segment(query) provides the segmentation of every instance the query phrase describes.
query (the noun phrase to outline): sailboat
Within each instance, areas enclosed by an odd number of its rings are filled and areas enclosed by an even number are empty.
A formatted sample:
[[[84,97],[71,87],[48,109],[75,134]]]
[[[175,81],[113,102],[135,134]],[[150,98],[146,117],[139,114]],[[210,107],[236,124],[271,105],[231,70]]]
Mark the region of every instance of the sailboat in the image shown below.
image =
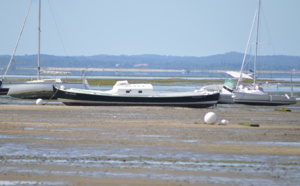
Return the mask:
[[[244,57],[242,65],[240,72],[240,78],[239,78],[232,96],[234,103],[246,104],[251,105],[270,105],[274,106],[279,105],[287,105],[294,104],[296,103],[296,99],[294,96],[290,96],[286,94],[284,95],[272,95],[266,92],[264,92],[262,88],[257,85],[256,80],[256,65],[257,59],[258,37],[259,25],[260,11],[260,7],[261,3],[260,0],[258,2],[258,8],[255,15],[253,22]],[[257,21],[256,28],[256,35],[255,50],[254,69],[253,84],[251,85],[245,86],[241,84],[240,84],[243,78],[242,77],[242,72],[244,67],[246,54],[248,49],[249,44],[255,20],[256,20]],[[255,19],[256,15],[257,16],[257,20]]]
[[[53,96],[53,92],[52,88],[53,84],[54,84],[59,87],[59,86],[63,86],[67,88],[78,88],[87,89],[89,88],[88,83],[85,78],[79,83],[73,83],[63,82],[60,78],[48,79],[42,79],[41,80],[40,75],[42,71],[40,67],[40,36],[41,28],[40,30],[41,18],[41,0],[39,0],[39,4],[38,25],[38,56],[37,75],[37,79],[32,81],[27,81],[23,83],[7,84],[6,83],[5,88],[9,88],[7,95],[18,98],[43,98],[45,99],[50,98]],[[13,57],[16,50],[25,24],[32,1],[31,1],[21,32],[16,46],[13,54],[7,68],[8,71],[8,69],[10,65],[13,60]],[[4,78],[7,72],[6,70],[6,72],[4,76]]]

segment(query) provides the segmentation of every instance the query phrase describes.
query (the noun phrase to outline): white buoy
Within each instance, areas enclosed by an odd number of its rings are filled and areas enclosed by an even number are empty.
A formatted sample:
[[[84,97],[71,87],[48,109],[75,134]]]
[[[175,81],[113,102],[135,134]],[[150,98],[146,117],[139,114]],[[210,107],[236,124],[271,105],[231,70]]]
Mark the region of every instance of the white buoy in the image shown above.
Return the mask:
[[[204,119],[205,123],[210,124],[215,124],[217,120],[217,115],[213,112],[209,112],[205,115]]]
[[[65,90],[65,86],[63,85],[61,85],[60,88],[61,90]]]
[[[40,98],[36,100],[36,105],[43,105],[43,99]]]
[[[221,119],[221,123],[218,125],[226,125],[230,122],[227,120],[223,119],[222,121]]]

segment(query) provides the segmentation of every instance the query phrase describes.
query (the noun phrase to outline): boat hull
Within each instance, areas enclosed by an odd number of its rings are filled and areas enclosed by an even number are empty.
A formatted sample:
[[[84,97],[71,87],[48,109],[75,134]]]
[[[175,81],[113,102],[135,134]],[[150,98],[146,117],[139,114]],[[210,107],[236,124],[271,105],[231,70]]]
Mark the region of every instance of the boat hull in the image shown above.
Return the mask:
[[[159,97],[153,96],[130,96],[112,95],[106,94],[108,95],[96,95],[76,92],[72,92],[58,89],[53,86],[53,90],[55,94],[59,101],[60,101],[66,105],[79,106],[166,106],[181,107],[200,108],[204,108],[212,106],[216,104],[219,98],[220,94],[216,93],[207,95],[194,94],[189,96],[157,96]]]
[[[231,94],[225,93],[220,93],[220,98],[218,102],[218,104],[234,104],[233,97],[232,99],[232,94],[230,93]]]
[[[53,95],[53,83],[22,83],[18,84],[7,84],[6,88],[7,87],[9,87],[9,90],[7,94],[8,95],[15,98],[28,99],[38,99],[36,98],[48,99],[52,97]],[[56,86],[61,87],[59,86],[63,86],[67,88],[80,88],[85,89],[87,88],[85,84],[83,83],[56,83]]]
[[[282,95],[278,96],[279,95],[261,94],[256,94],[240,92],[236,92],[234,93],[233,94],[233,100],[235,103],[251,105],[264,105],[268,106],[286,105],[295,104],[296,102],[296,98],[294,97],[290,97]]]
[[[226,89],[224,85],[220,84],[216,85],[214,84],[212,85],[208,85],[201,88],[208,91],[216,91],[220,92],[220,97],[218,103],[219,104],[231,104],[235,103],[233,101],[232,94],[232,90],[230,91]]]

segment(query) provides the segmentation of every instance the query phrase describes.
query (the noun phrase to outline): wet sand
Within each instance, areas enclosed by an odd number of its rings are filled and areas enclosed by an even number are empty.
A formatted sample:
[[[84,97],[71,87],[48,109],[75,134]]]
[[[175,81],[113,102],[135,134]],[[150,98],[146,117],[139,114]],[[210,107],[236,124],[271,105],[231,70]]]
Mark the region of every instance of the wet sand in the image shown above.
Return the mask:
[[[226,106],[219,105],[216,109],[201,109],[158,107],[72,107],[61,105],[0,105],[0,185],[10,184],[17,185],[158,185],[214,185],[218,184],[235,185],[295,185],[300,183],[300,114],[298,109],[291,112],[282,112],[274,111],[274,107]],[[211,111],[217,113],[219,124],[222,119],[229,120],[229,125],[209,125],[204,123],[204,115]],[[250,127],[246,124],[259,124],[259,127]]]

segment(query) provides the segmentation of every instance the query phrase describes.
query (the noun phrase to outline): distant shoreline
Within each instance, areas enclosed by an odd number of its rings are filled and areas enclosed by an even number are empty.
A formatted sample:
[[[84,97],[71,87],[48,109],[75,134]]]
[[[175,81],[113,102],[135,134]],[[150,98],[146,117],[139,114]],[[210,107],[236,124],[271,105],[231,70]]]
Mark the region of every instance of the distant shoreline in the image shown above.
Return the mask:
[[[189,72],[214,72],[235,71],[240,70],[244,54],[235,52],[231,52],[227,53],[202,57],[182,56],[147,55],[121,55],[117,56],[109,55],[81,56],[65,56],[41,55],[41,66],[43,70],[64,70],[85,71],[93,69],[93,71],[104,71],[108,72],[112,71],[127,72],[180,72],[184,71]],[[288,73],[292,72],[296,73],[300,73],[299,64],[300,60],[300,56],[289,56],[278,55],[274,56],[258,56],[257,70],[262,70],[259,72],[265,72]],[[15,56],[10,71],[20,70],[27,71],[27,70],[36,71],[37,55],[26,55],[24,56]],[[0,66],[5,68],[10,60],[10,56],[6,56],[0,55]],[[252,56],[246,59],[248,64],[245,68],[254,70]]]
[[[73,68],[65,67],[46,67],[46,70],[53,71],[87,71],[106,72],[162,72],[160,73],[172,72],[177,73],[184,72],[187,70],[183,69],[149,69],[143,68],[145,69],[135,68],[79,68],[71,67]],[[196,73],[225,73],[233,70],[188,70],[189,72]],[[275,73],[286,74],[292,74],[290,73],[296,74],[300,74],[300,71],[279,71],[265,70],[261,71],[257,70],[257,73],[272,73],[277,74]],[[27,70],[36,70],[36,68],[20,68],[18,69]]]

